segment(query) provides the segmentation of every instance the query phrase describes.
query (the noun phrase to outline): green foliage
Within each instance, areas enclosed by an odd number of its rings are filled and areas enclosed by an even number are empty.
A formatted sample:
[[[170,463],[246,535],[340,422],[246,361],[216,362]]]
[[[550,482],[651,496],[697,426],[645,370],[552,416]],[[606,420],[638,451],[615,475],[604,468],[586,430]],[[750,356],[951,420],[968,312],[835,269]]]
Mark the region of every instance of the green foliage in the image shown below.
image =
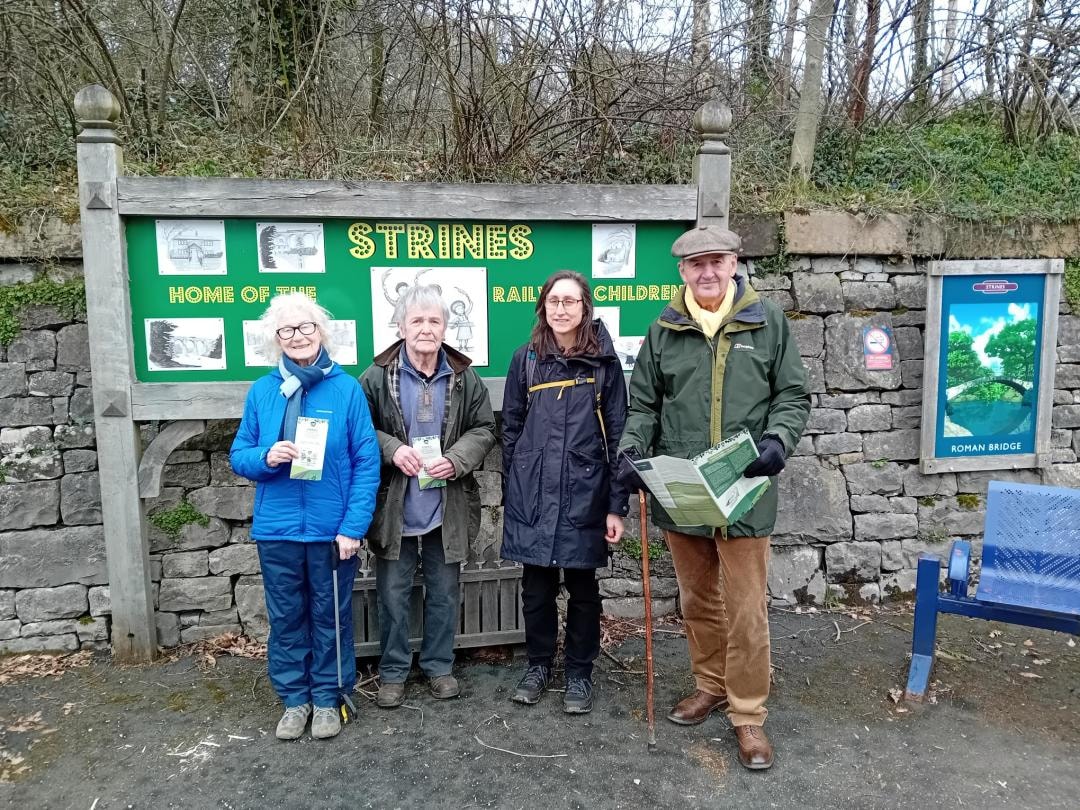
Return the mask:
[[[1066,261],[1063,285],[1063,291],[1065,298],[1073,312],[1080,312],[1080,258],[1073,258]]]
[[[987,376],[989,372],[982,364],[979,357],[973,348],[973,337],[965,331],[949,331],[948,336],[948,351],[946,364],[947,372],[947,386],[951,387]]]
[[[203,526],[208,525],[209,518],[193,506],[190,502],[184,500],[172,509],[155,513],[149,517],[149,522],[173,540],[178,539],[184,526],[194,523]]]
[[[887,459],[882,458],[873,460],[870,463],[873,468],[878,469],[883,468],[889,463]]]
[[[1035,363],[1034,349],[1036,341],[1036,323],[1034,319],[1024,319],[1007,325],[987,342],[986,351],[989,356],[999,358],[1002,362],[1003,374],[1011,379],[1034,381]]]
[[[80,278],[59,284],[43,276],[35,281],[0,288],[0,345],[8,346],[21,330],[19,315],[26,307],[34,305],[45,305],[54,307],[61,313],[71,317],[77,313],[85,312],[86,306],[84,284]]]
[[[980,504],[979,496],[975,494],[965,493],[956,495],[956,501],[959,507],[966,510],[973,510],[978,508]]]
[[[1005,218],[1062,222],[1080,219],[1080,137],[1062,132],[1018,147],[1003,137],[999,119],[981,109],[959,110],[941,121],[915,126],[899,122],[868,124],[860,131],[827,122],[821,130],[810,183],[789,173],[790,134],[781,121],[741,120],[727,139],[732,149],[731,210],[747,213],[829,208],[865,212],[936,213],[974,221],[993,221]],[[178,107],[176,116],[152,145],[126,121],[120,126],[127,173],[138,175],[258,177],[288,179],[329,177],[353,181],[391,180],[398,181],[543,183],[690,183],[697,138],[680,123],[660,126],[604,123],[603,130],[616,126],[616,137],[599,137],[586,120],[574,128],[551,128],[551,136],[493,145],[483,161],[455,161],[454,144],[445,142],[444,130],[436,126],[398,140],[378,144],[367,131],[297,140],[283,131],[255,136],[240,131],[229,118],[203,118],[196,109]],[[9,230],[44,213],[72,221],[78,217],[74,147],[70,140],[43,126],[43,137],[30,139],[18,150],[0,151],[0,230]],[[273,65],[272,76],[291,76],[291,64]]]
[[[967,402],[971,401],[990,402],[1002,401],[1007,402],[1019,402],[1023,396],[1013,387],[997,382],[986,382],[971,387],[956,397],[953,402]]]
[[[813,175],[814,184],[806,204],[842,204],[862,208],[936,212],[979,221],[1007,218],[1038,219],[1063,223],[1080,217],[1080,136],[1059,134],[1020,147],[1007,141],[996,118],[977,108],[962,110],[942,121],[912,128],[898,125],[881,125],[856,133],[843,127],[826,130],[819,140]]]
[[[624,536],[620,544],[621,549],[626,556],[638,560],[642,559],[642,546],[640,538]],[[654,541],[649,543],[649,552],[650,558],[659,557],[668,553],[667,546],[660,542]]]

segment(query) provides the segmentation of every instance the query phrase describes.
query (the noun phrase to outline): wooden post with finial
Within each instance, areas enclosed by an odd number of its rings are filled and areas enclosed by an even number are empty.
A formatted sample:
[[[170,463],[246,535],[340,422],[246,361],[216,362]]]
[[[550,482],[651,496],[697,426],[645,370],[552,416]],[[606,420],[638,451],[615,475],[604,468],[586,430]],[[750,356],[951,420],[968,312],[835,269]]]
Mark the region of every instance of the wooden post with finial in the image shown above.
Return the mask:
[[[727,228],[730,193],[731,160],[729,148],[723,139],[729,132],[732,118],[730,108],[715,99],[707,102],[699,108],[694,117],[693,123],[702,141],[693,162],[693,178],[697,188],[697,225],[709,224]]]
[[[141,444],[137,426],[132,417],[130,388],[134,377],[132,324],[122,222],[117,205],[117,176],[122,173],[123,158],[116,131],[121,108],[113,95],[101,85],[90,85],[79,90],[73,103],[82,132],[76,137],[84,268],[96,438],[112,620],[112,644],[114,659],[123,662],[143,662],[153,660],[157,649],[145,515],[139,494],[138,473]]]

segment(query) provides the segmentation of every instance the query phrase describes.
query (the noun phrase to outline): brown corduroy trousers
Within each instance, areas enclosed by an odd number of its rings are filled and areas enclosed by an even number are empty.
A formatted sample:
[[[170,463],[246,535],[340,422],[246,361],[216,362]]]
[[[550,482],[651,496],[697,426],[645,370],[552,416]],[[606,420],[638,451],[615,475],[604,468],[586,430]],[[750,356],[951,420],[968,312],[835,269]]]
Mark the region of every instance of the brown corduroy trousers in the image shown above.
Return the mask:
[[[767,714],[765,705],[770,689],[770,641],[767,608],[767,569],[770,551],[769,537],[732,537],[724,540],[718,530],[712,539],[671,531],[664,531],[678,580],[681,608],[688,640],[692,671],[699,690],[715,695],[726,695],[729,702],[727,713],[732,725],[763,725]]]

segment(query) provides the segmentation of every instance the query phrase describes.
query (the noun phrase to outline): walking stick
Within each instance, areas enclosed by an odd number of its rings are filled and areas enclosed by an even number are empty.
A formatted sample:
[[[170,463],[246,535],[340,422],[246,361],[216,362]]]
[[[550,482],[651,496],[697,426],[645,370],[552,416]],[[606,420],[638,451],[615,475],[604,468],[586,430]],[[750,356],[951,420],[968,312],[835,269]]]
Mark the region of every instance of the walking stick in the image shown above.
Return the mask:
[[[639,489],[639,510],[642,557],[642,576],[645,605],[646,686],[646,706],[648,729],[648,751],[656,751],[654,700],[652,610],[649,565],[648,525],[646,497],[643,489]]]
[[[357,709],[350,696],[345,691],[343,687],[340,619],[339,610],[339,589],[338,570],[340,563],[339,545],[336,540],[331,542],[332,560],[332,567],[335,631],[338,694],[339,698],[339,707],[342,723],[346,724],[357,716]]]

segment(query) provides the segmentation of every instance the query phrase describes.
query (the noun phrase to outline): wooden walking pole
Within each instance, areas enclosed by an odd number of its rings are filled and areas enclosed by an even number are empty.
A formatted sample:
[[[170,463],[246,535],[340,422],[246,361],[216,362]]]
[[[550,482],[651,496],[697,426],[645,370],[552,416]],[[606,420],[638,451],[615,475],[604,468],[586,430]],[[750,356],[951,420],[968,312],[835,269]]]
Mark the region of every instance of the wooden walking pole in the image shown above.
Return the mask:
[[[639,489],[639,505],[640,533],[642,553],[642,577],[645,606],[646,687],[646,705],[648,729],[648,751],[655,751],[656,747],[654,701],[653,648],[651,589],[649,563],[648,523],[646,497],[643,489]]]

